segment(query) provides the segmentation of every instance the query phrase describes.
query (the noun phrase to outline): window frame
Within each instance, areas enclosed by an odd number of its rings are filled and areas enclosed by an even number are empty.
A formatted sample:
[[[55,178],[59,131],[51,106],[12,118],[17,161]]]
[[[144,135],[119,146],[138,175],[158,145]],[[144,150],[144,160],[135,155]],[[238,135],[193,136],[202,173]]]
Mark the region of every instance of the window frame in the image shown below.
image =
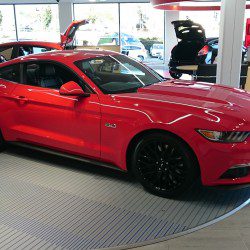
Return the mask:
[[[19,55],[20,48],[24,47],[28,47],[32,48],[32,51],[34,52],[34,48],[43,48],[48,50],[46,52],[53,50],[54,50],[54,48],[46,46],[35,45],[31,44],[26,44],[20,45],[22,44],[18,44],[12,47],[16,47],[15,48],[15,51],[14,48],[13,49],[13,55],[15,52],[14,58],[18,58],[22,56]],[[30,55],[35,55],[39,53],[31,53],[33,54]],[[44,52],[39,52],[42,53],[46,53]]]
[[[38,87],[39,88],[51,90],[58,90],[59,92],[59,89],[45,88],[40,86],[36,86],[29,84],[28,85],[25,81],[27,76],[26,77],[27,64],[34,63],[40,64],[44,64],[48,63],[53,64],[65,69],[72,73],[79,81],[77,84],[87,93],[92,94],[96,94],[90,86],[77,74],[74,70],[70,68],[66,65],[60,62],[52,60],[35,60],[30,59],[20,63],[21,64],[20,75],[20,84],[28,86]]]

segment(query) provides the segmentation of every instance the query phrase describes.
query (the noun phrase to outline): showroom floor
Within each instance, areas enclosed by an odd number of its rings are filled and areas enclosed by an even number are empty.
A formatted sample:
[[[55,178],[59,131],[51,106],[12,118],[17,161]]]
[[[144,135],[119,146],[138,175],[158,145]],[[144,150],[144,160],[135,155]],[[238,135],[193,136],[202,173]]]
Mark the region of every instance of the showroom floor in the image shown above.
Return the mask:
[[[132,178],[124,174],[95,166],[85,164],[81,162],[17,147],[11,147],[0,155],[0,244],[0,249],[98,249],[102,248],[125,249],[129,247],[146,245],[188,233],[192,230],[209,225],[225,217],[246,205],[249,201],[250,189],[228,190],[201,187],[198,183],[177,200],[169,200],[152,195],[147,192]],[[204,245],[202,240],[195,241],[196,234],[203,234],[202,230],[189,236],[154,245],[149,246],[145,249],[153,249],[188,246],[192,249]],[[235,244],[224,243],[225,235],[220,236],[219,232],[223,233],[223,230],[213,232],[208,230],[208,235],[198,236],[202,239],[213,239],[217,241],[222,237],[220,244],[228,244],[232,247],[240,245],[235,243],[241,240],[237,230],[230,226],[237,223],[232,222],[227,226],[229,243],[232,238]],[[248,218],[239,221],[250,224],[248,212]]]
[[[193,250],[191,249],[198,250],[250,250],[250,206],[248,206],[243,209],[232,216],[226,219],[206,228],[190,234],[185,236],[179,237],[171,240],[156,244],[150,245],[143,247],[133,248],[136,250]]]

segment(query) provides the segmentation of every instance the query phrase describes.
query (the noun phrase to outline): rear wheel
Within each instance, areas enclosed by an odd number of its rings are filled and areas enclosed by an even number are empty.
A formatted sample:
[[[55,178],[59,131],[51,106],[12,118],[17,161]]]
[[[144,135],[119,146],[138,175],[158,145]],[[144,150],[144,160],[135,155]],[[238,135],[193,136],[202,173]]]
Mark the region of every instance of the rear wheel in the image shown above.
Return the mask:
[[[155,133],[146,136],[141,139],[136,146],[131,158],[132,162],[132,168],[134,174],[144,187],[148,191],[159,196],[166,197],[176,197],[182,193],[196,181],[198,171],[197,162],[191,150],[181,141],[173,136],[161,133]]]
[[[182,75],[182,73],[174,72],[175,71],[171,71],[169,72],[171,77],[175,79],[180,79]]]
[[[144,56],[139,55],[138,58],[139,62],[143,62],[144,60]]]

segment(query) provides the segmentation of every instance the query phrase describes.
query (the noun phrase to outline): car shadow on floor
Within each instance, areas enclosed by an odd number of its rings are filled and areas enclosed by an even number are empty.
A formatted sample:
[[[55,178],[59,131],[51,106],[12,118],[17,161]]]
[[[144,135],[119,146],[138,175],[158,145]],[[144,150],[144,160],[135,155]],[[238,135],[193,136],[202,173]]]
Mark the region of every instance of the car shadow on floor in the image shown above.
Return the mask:
[[[12,155],[24,158],[29,159],[35,162],[39,162],[63,169],[74,171],[84,174],[85,173],[94,175],[98,177],[106,177],[110,179],[117,180],[124,184],[132,185],[136,185],[138,184],[134,177],[130,174],[117,170],[106,168],[105,167],[91,164],[68,158],[47,153],[31,149],[24,148],[17,146],[8,146],[6,153]],[[232,189],[221,187],[203,187],[200,181],[196,181],[191,188],[181,195],[173,200],[184,202],[195,202],[199,203],[202,202],[205,204],[211,205],[214,204],[223,206],[225,204],[230,207],[230,197],[235,196],[239,197],[239,203],[245,200],[250,197],[250,187]]]
[[[39,151],[34,149],[26,148],[12,145],[7,147],[6,153],[16,156],[18,156],[47,164],[52,164],[59,168],[62,168],[75,171],[86,172],[97,175],[104,176],[112,178],[119,179],[126,182],[135,182],[133,177],[128,173],[106,167],[88,163],[82,161],[69,158]]]

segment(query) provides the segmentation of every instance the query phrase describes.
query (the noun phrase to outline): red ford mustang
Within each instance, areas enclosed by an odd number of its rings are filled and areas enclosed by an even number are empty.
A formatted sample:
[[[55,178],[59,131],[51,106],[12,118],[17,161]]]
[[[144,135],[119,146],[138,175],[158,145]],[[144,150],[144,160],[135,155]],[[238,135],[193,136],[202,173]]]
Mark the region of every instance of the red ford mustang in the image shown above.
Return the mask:
[[[250,183],[250,94],[242,90],[211,84],[186,81],[174,81],[164,79],[153,70],[123,55],[108,51],[57,51],[22,57],[0,64],[0,109],[1,149],[7,142],[54,152],[126,171],[132,171],[146,189],[160,196],[173,197],[183,192],[200,177],[204,185],[225,185]]]
[[[0,63],[3,62],[22,56],[33,54],[36,54],[48,51],[55,50],[62,50],[66,49],[71,46],[72,43],[76,32],[79,27],[88,23],[88,21],[86,20],[83,20],[79,21],[73,21],[69,26],[63,35],[62,33],[61,36],[61,41],[62,42],[58,43],[39,41],[19,41],[0,44]]]

